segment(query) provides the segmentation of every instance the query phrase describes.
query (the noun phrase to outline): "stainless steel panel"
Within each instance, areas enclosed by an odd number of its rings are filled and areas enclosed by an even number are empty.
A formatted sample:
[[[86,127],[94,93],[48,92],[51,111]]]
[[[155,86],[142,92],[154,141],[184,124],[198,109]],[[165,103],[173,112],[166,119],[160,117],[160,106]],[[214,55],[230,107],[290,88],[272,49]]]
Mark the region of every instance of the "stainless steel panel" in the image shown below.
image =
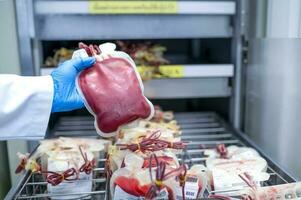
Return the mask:
[[[21,70],[21,74],[24,75],[33,75],[35,74],[32,50],[31,40],[34,36],[33,29],[33,25],[32,4],[32,0],[18,0],[20,1],[15,1],[16,3],[16,13],[18,36],[19,54],[20,58]]]
[[[230,96],[231,89],[228,85],[228,78],[191,78],[187,79],[154,79],[150,81],[146,81],[144,84],[145,91],[145,95],[150,98],[162,99],[171,98],[186,98],[209,97],[225,97]]]
[[[249,16],[249,0],[236,0],[236,13],[233,22],[234,31],[232,40],[231,59],[235,67],[234,78],[232,79],[232,83],[233,91],[231,96],[230,120],[236,130],[241,130],[243,119],[243,105],[244,103],[243,98],[244,78],[243,80],[244,69],[244,65],[243,60],[244,62],[244,39],[246,35],[248,28],[247,20]]]
[[[176,38],[213,37],[232,37],[232,29],[230,25],[231,16],[221,15],[214,15],[210,16],[206,15],[138,15],[38,15],[36,19],[36,30],[38,39],[47,40],[64,40],[97,39],[135,39],[164,38]]]
[[[297,178],[301,179],[301,160],[299,156],[301,152],[299,133],[301,129],[301,81],[300,77],[301,71],[301,58],[300,54],[301,50],[301,39],[255,39],[250,41],[250,53],[249,58],[250,62],[247,70],[246,105],[245,132],[266,152],[281,166]]]
[[[215,74],[210,75],[210,66],[207,71],[205,69],[203,74],[209,77],[202,77],[178,78],[174,79],[170,78],[166,79],[155,79],[149,80],[144,82],[144,86],[145,90],[144,92],[147,97],[155,99],[170,98],[187,98],[192,97],[190,98],[205,97],[225,97],[230,96],[231,89],[228,84],[229,80],[227,75],[220,71],[220,69],[216,69],[216,73],[212,71]],[[46,68],[41,70],[41,75],[49,75],[54,68]],[[193,72],[189,72],[192,76]],[[189,69],[192,71],[192,67]],[[187,72],[188,70],[183,69]]]

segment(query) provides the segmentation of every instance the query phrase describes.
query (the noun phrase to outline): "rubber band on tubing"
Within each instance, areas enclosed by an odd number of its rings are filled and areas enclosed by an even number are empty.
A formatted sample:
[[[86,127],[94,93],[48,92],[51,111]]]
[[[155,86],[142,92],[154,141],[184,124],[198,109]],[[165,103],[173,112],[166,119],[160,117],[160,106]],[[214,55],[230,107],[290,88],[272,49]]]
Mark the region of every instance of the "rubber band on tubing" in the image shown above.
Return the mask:
[[[161,187],[163,184],[164,183],[160,180],[155,180],[155,182],[156,186]]]

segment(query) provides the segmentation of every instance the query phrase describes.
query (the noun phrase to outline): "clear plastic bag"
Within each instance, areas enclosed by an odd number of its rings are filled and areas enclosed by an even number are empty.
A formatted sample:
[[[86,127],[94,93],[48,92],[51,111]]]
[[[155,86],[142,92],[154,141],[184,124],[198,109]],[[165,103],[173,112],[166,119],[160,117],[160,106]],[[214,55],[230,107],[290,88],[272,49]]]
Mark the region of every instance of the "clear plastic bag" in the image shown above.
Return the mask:
[[[133,153],[130,153],[126,155],[124,162],[125,166],[121,168],[114,172],[110,180],[110,189],[113,200],[130,199],[136,200],[145,199],[169,199],[174,200],[175,194],[171,186],[177,184],[176,179],[176,171],[175,176],[171,176],[167,178],[163,178],[162,180],[158,181],[158,167],[143,168],[144,162],[143,158]],[[177,169],[169,167],[165,169],[169,172]],[[155,194],[155,197],[150,197],[149,194]],[[157,191],[152,191],[155,189]],[[156,187],[154,184],[155,181]]]
[[[132,123],[139,119],[152,119],[154,112],[154,108],[151,102],[143,95],[143,84],[134,62],[127,54],[123,52],[115,51],[115,44],[107,43],[100,45],[99,48],[95,45],[88,46],[81,43],[80,46],[81,50],[75,52],[73,56],[74,57],[96,56],[96,62],[92,67],[85,70],[80,73],[77,78],[77,88],[80,94],[83,98],[86,106],[89,111],[95,118],[95,126],[97,133],[104,137],[111,137],[115,135],[119,127]]]
[[[208,169],[202,165],[193,165],[187,172],[186,176],[185,177],[185,184],[183,189],[181,186],[178,179],[176,184],[170,184],[172,189],[174,192],[174,199],[180,200],[185,199],[198,199],[201,197],[203,197],[205,189],[208,189],[210,181],[209,179],[210,177],[207,172],[208,172]],[[184,199],[183,196],[183,192],[184,194]]]
[[[248,159],[256,157],[260,157],[259,153],[254,149],[249,147],[239,147],[235,145],[230,145],[232,146],[225,147],[226,155],[224,155],[226,159]],[[205,149],[204,155],[208,156],[210,158],[222,158],[221,152],[218,152],[217,149],[207,149],[206,151]]]
[[[240,195],[245,198],[241,199],[256,200],[277,199],[286,199],[297,200],[301,199],[301,182],[297,182],[295,183],[291,183],[278,185],[261,187],[250,189],[240,191]]]
[[[31,155],[20,156],[21,162],[16,171],[21,173],[21,170],[29,170],[33,172],[42,174],[47,184],[47,189],[50,195],[54,195],[53,199],[68,199],[83,198],[87,195],[67,195],[74,193],[88,193],[92,191],[92,172],[94,167],[96,167],[97,161],[101,152],[104,153],[107,149],[111,141],[106,140],[83,138],[72,138],[60,137],[60,138],[44,140],[40,141],[40,144],[36,151]]]

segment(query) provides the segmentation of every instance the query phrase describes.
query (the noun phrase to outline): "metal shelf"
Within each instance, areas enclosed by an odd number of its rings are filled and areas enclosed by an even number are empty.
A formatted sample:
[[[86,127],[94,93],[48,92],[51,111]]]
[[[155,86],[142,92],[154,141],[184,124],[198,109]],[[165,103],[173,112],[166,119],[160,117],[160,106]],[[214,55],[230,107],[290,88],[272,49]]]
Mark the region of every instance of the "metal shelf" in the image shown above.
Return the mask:
[[[228,78],[233,77],[234,66],[230,64],[225,64],[223,65],[183,65],[183,72],[184,78],[164,78],[154,79],[144,82],[145,94],[148,97],[154,99],[177,98],[188,98],[211,97],[226,97],[230,96],[231,89],[228,85]],[[41,68],[41,75],[47,75],[51,73],[54,68]]]
[[[233,77],[234,73],[234,65],[232,64],[182,64],[178,65],[163,65],[158,68],[164,67],[165,69],[170,68],[172,69],[177,68],[182,71],[181,74],[182,74],[182,78],[198,78],[202,77],[206,78],[215,77]],[[49,75],[55,69],[53,68],[41,68],[40,70],[40,74],[43,75]]]
[[[182,14],[190,14],[225,15],[235,15],[235,1],[201,1],[191,0],[186,1],[182,0],[178,1],[144,1],[142,0],[118,1],[115,3],[103,1],[87,1],[83,0],[79,1],[69,0],[62,1],[52,0],[38,0],[35,4],[35,9],[37,14],[45,15],[46,14]],[[136,5],[131,4],[131,2],[136,2]],[[130,7],[137,7],[133,9]],[[99,9],[95,9],[96,6]],[[151,2],[150,4],[146,2]],[[131,9],[132,11],[128,11]]]
[[[112,16],[104,15],[81,15],[51,15],[49,16],[37,16],[36,27],[36,38],[42,40],[82,40],[129,39],[158,39],[205,38],[225,38],[232,37],[233,33],[232,28],[230,25],[230,17],[226,16],[215,16],[187,15],[183,16],[179,15],[167,15],[163,16],[149,15],[138,16],[134,15],[116,15]]]
[[[89,4],[94,1],[58,1],[50,0],[48,1],[35,1],[34,5],[36,37],[41,40],[89,40],[93,39],[97,40],[102,39],[143,39],[178,38],[198,38],[207,37],[211,38],[226,37],[232,37],[233,33],[231,25],[231,18],[235,13],[235,1],[175,1],[176,5],[176,10],[169,13],[144,13],[133,14],[129,13],[117,13],[113,11],[113,15],[106,13],[102,15],[101,11],[96,14],[89,9]]]
[[[175,117],[182,129],[182,137],[191,142],[183,153],[182,155],[178,155],[179,160],[180,160],[191,166],[195,164],[204,164],[206,159],[203,153],[205,148],[215,148],[216,143],[217,144],[223,143],[227,145],[250,146],[248,142],[243,139],[229,128],[227,124],[216,114],[212,112],[207,112],[205,113],[199,112],[193,113],[175,113]],[[27,173],[25,174],[17,185],[13,187],[5,199],[44,199],[51,196],[46,189],[46,184],[40,175]],[[90,116],[82,116],[80,117],[63,117],[58,121],[57,125],[53,131],[54,136],[80,136],[73,133],[75,129],[84,131],[81,136],[87,136],[96,137],[97,135],[93,125],[93,118]],[[99,166],[94,170],[93,191],[87,195],[92,199],[104,199],[108,191],[107,186],[108,182],[103,173],[104,159],[100,157],[99,162]],[[295,182],[295,180],[278,167],[273,162],[263,155],[262,156],[268,161],[268,169],[267,171],[270,175],[270,179],[262,183],[263,186],[275,185]],[[195,127],[196,123],[200,127]],[[200,136],[197,139],[196,136]]]
[[[222,77],[215,78],[210,77],[208,78],[200,78],[166,79],[155,79],[148,81],[144,83],[145,92],[144,92],[147,97],[153,99],[159,99],[180,98],[189,98],[212,97],[229,97],[231,93],[231,89],[228,85],[228,78]]]

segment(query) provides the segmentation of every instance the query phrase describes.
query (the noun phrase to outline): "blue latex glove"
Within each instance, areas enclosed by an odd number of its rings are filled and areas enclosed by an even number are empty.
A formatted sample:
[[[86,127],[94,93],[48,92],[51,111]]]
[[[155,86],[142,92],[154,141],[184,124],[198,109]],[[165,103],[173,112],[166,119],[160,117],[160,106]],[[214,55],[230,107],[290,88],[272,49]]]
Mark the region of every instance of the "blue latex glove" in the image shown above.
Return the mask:
[[[76,109],[82,108],[84,105],[83,101],[78,92],[76,88],[76,77],[79,72],[91,66],[95,63],[95,57],[79,58],[79,57],[74,59],[66,61],[58,66],[51,74],[53,79],[54,87],[54,94],[51,112],[57,112],[70,111]]]

